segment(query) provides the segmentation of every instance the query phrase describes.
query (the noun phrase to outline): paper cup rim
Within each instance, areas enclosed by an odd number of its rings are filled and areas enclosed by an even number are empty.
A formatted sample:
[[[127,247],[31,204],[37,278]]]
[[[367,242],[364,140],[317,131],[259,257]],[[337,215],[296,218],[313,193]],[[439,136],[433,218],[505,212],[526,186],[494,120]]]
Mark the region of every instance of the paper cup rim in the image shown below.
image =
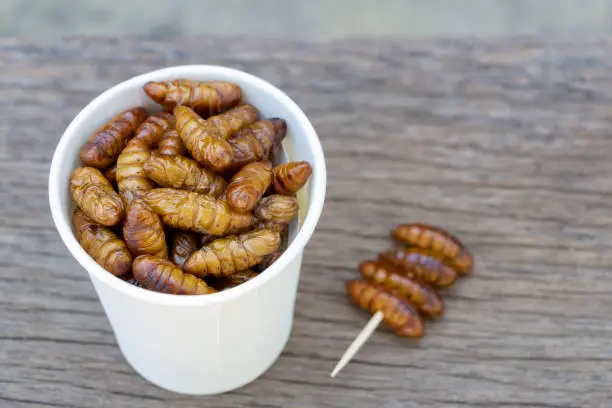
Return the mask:
[[[49,200],[52,217],[61,238],[71,254],[89,274],[112,288],[133,298],[160,305],[191,307],[215,304],[232,300],[254,290],[284,270],[292,260],[299,256],[310,239],[322,213],[326,190],[326,165],[323,150],[317,134],[309,119],[299,106],[285,93],[275,86],[261,78],[238,69],[215,65],[181,65],[151,71],[131,78],[115,85],[100,94],[86,105],[74,118],[65,130],[58,143],[51,162],[49,177]],[[69,177],[69,174],[61,174],[60,165],[66,156],[66,151],[83,122],[103,106],[111,101],[127,88],[143,86],[146,82],[171,77],[180,77],[189,78],[190,75],[206,75],[217,76],[240,83],[249,83],[264,93],[270,95],[285,105],[292,113],[306,138],[313,157],[309,209],[300,230],[284,252],[265,272],[255,278],[228,290],[206,295],[182,296],[155,292],[137,287],[111,274],[94,261],[79,244],[72,231],[70,216],[63,216],[60,204],[62,195],[68,193],[60,188],[60,177]]]

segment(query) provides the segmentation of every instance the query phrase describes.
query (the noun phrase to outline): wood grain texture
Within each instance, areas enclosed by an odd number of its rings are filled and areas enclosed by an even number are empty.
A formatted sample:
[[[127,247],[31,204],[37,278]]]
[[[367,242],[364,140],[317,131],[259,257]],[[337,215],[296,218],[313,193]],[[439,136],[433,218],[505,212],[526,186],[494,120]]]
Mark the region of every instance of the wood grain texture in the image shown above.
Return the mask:
[[[174,41],[74,39],[43,46],[11,40],[0,40],[0,257],[2,276],[0,283],[0,407],[301,407],[612,407],[612,273],[612,137],[612,42],[560,43],[514,39],[493,42],[360,40],[325,43],[261,42],[252,40],[200,38]],[[54,147],[68,122],[87,102],[112,84],[152,69],[184,63],[218,63],[250,71],[285,89],[311,118],[323,142],[329,168],[328,198],[320,225],[305,254],[292,337],[280,360],[259,380],[228,395],[195,398],[171,394],[146,383],[124,361],[89,280],[63,246],[52,224],[47,201],[47,174]],[[380,330],[335,381],[327,375],[368,316],[351,304],[344,291],[345,281],[357,276],[358,263],[390,245],[389,231],[395,224],[419,220],[443,226],[464,240],[476,257],[475,274],[462,280],[446,295],[447,313],[442,322],[426,325],[426,336],[417,346],[395,337],[387,330]]]

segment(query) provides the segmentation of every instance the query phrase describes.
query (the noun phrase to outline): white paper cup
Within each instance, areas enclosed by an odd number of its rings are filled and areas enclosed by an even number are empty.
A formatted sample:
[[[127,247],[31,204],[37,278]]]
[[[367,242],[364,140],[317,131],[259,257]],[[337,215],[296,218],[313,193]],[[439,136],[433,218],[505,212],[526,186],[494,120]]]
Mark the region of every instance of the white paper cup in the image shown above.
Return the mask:
[[[51,212],[57,229],[68,250],[88,273],[115,334],[118,345],[129,364],[143,377],[155,385],[178,393],[191,394],[214,394],[230,391],[253,381],[271,366],[283,350],[291,332],[299,275],[304,247],[311,237],[322,211],[326,187],[326,170],[324,156],[317,134],[302,110],[284,93],[266,81],[244,72],[219,66],[191,65],[162,69],[132,78],[113,87],[90,102],[72,121],[60,140],[53,157],[49,179],[49,196]],[[78,158],[79,149],[95,129],[121,111],[136,106],[144,106],[156,110],[160,109],[143,92],[142,87],[147,81],[174,79],[233,81],[241,86],[245,101],[257,107],[263,117],[278,117],[286,119],[288,130],[283,146],[290,160],[308,160],[313,168],[312,177],[300,194],[301,228],[295,223],[290,227],[288,248],[276,262],[259,276],[235,288],[210,295],[194,296],[179,296],[152,292],[131,285],[112,275],[96,263],[81,247],[72,232],[70,218],[74,208],[69,195],[69,178],[72,170],[79,165]]]

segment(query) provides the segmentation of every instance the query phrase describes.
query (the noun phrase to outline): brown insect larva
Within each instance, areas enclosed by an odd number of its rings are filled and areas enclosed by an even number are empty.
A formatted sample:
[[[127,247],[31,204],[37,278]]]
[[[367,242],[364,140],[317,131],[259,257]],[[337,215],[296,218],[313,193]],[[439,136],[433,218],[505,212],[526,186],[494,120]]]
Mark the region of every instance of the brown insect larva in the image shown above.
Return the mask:
[[[175,129],[166,132],[162,139],[158,144],[158,150],[159,154],[166,155],[183,155],[186,153],[186,149],[182,140]]]
[[[455,281],[457,277],[456,271],[446,265],[429,251],[415,247],[397,248],[380,254],[379,260],[384,263],[388,263],[395,267],[400,269],[409,276],[413,277],[425,283],[438,287],[446,287],[452,285]]]
[[[122,280],[135,286],[142,288],[144,288],[135,278],[133,275],[134,274],[130,272],[122,276],[121,277]]]
[[[282,254],[284,250],[280,248],[278,249],[272,253],[263,257],[262,261],[257,265],[256,265],[254,269],[258,272],[262,272],[269,268]]]
[[[254,212],[257,218],[263,221],[273,222],[281,224],[288,224],[298,215],[298,202],[296,197],[277,194],[272,194],[260,200]]]
[[[360,266],[359,269],[362,276],[369,281],[384,288],[388,291],[412,303],[424,314],[431,317],[438,317],[442,315],[444,307],[443,302],[434,289],[418,281],[403,275],[390,266],[374,261],[363,261]]]
[[[238,104],[242,97],[241,89],[238,85],[228,82],[201,82],[183,79],[177,79],[173,80],[160,82],[150,82],[144,85],[144,92],[153,100],[167,109],[172,109],[178,105],[188,106],[201,115],[206,116],[217,114],[224,110],[232,107]]]
[[[77,209],[73,212],[72,220],[73,230],[77,239],[82,247],[98,264],[117,277],[125,274],[131,269],[132,257],[126,245],[111,229],[98,224],[91,219],[82,211]]]
[[[281,242],[277,250],[270,254],[263,257],[262,261],[254,268],[258,272],[262,272],[269,268],[284,252],[288,245],[288,224],[276,224],[269,222],[263,223],[259,223],[256,227],[256,229],[270,229],[279,233],[281,237]]]
[[[257,223],[256,223],[254,227],[255,230],[260,229],[267,229],[278,232],[282,234],[288,233],[287,232],[288,228],[288,224],[284,223],[279,223],[271,221],[262,221]]]
[[[104,172],[104,175],[106,178],[111,184],[115,184],[116,182],[116,172],[117,168],[116,163],[115,163]]]
[[[226,194],[228,204],[234,209],[241,212],[247,212],[252,210],[268,188],[272,181],[272,164],[267,160],[262,161],[253,162],[246,165],[238,172],[233,176],[227,187]]]
[[[383,288],[363,280],[352,280],[347,283],[347,290],[351,298],[363,309],[373,313],[380,311],[384,314],[383,321],[398,335],[404,337],[421,338],[424,334],[424,328],[422,320],[414,306],[398,297],[386,292]]]
[[[233,108],[219,115],[209,117],[206,121],[212,129],[216,132],[218,136],[224,139],[228,139],[236,135],[240,129],[247,125],[254,123],[257,119],[258,113],[257,109],[253,106],[248,104],[244,104]]]
[[[178,133],[192,157],[200,164],[216,172],[221,171],[226,168],[231,164],[233,157],[233,152],[231,147],[227,140],[219,136],[215,128],[209,123],[201,118],[191,109],[185,106],[178,106],[174,108],[174,113],[176,121],[176,128]]]
[[[144,168],[144,164],[150,156],[151,152],[145,141],[138,139],[132,139],[122,151],[117,161],[117,170],[116,174],[118,189],[125,202],[129,204],[133,199],[141,197],[147,191],[152,189],[155,185],[146,175]]]
[[[104,169],[113,164],[121,151],[127,143],[134,131],[147,117],[147,113],[145,109],[141,107],[125,110],[117,115],[107,123],[96,130],[89,138],[87,143],[81,148],[79,156],[81,161],[88,166]]]
[[[291,195],[297,192],[305,185],[312,173],[312,168],[310,164],[304,160],[300,162],[288,162],[274,167],[273,172],[273,184],[275,191],[279,194]]]
[[[216,239],[218,238],[214,236],[209,234],[200,234],[199,246],[202,247],[210,243]]]
[[[198,250],[187,259],[184,265],[184,270],[197,276],[212,276],[229,275],[252,267],[261,262],[263,257],[273,252],[279,247],[281,238],[279,233],[269,230],[257,230],[237,236],[232,236],[218,239]]]
[[[168,112],[158,112],[149,116],[138,128],[135,132],[134,139],[138,139],[143,140],[148,147],[152,148],[158,144],[164,136],[165,132],[172,128],[174,125],[174,118],[172,114]]]
[[[179,231],[173,236],[171,247],[171,260],[182,269],[186,259],[194,252],[198,249],[198,238],[195,233],[187,231]]]
[[[159,188],[148,191],[143,199],[162,219],[163,223],[174,228],[186,230],[191,230],[201,233],[207,233],[213,235],[224,235],[229,231],[246,228],[253,224],[254,216],[249,213],[239,213],[232,211],[226,202],[209,196],[187,191],[167,188]]]
[[[455,269],[457,273],[462,274],[469,273],[473,264],[473,260],[472,256],[465,246],[454,236],[440,228],[425,224],[417,223],[407,224],[397,226],[392,232],[392,236],[397,240],[412,246],[416,246],[425,249],[430,250],[440,255],[442,259]]]
[[[196,161],[183,156],[177,155],[171,156],[152,153],[144,165],[144,169],[147,176],[161,186],[192,191],[202,194],[217,197],[221,195],[225,189],[227,185],[226,181],[220,176],[208,170],[200,168]]]
[[[136,279],[147,289],[159,292],[182,295],[200,295],[213,293],[217,291],[206,284],[203,280],[182,271],[170,261],[162,258],[150,255],[141,255],[134,259],[133,266],[133,272]]]
[[[271,152],[274,145],[280,144],[286,133],[287,127],[285,120],[277,118],[272,118],[267,120],[261,120],[245,127],[238,132],[235,138],[230,139],[229,142],[233,150],[234,156],[229,169],[238,169],[250,162],[269,158]]]
[[[168,254],[165,237],[164,228],[158,215],[154,212],[142,200],[136,199],[129,203],[126,210],[126,216],[123,228],[123,236],[128,247],[135,256],[146,254],[154,255],[163,258],[168,258]]]
[[[259,274],[250,270],[244,270],[231,275],[211,279],[211,285],[216,289],[221,291],[230,289],[250,280],[259,275]]]
[[[124,204],[121,198],[114,190],[111,184],[98,169],[91,167],[78,167],[72,172],[70,182],[70,189],[72,198],[77,207],[81,210],[94,221],[105,226],[112,226],[118,224],[122,219],[124,215]]]

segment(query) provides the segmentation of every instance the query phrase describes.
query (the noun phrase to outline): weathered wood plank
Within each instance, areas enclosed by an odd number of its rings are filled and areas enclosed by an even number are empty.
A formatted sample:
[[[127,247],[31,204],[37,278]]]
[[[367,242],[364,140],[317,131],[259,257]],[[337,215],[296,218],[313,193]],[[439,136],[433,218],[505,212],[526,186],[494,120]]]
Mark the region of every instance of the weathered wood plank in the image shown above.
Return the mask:
[[[170,41],[71,39],[48,45],[0,40],[0,213],[0,311],[0,406],[5,407],[240,407],[452,407],[461,406],[596,407],[612,405],[611,301],[612,193],[612,140],[609,136],[612,87],[612,46],[609,42],[571,43],[506,40],[490,42],[436,41],[348,41],[309,43],[200,38]],[[158,67],[187,63],[218,63],[247,70],[283,88],[306,110],[322,138],[329,167],[328,198],[321,223],[305,255],[293,333],[284,355],[261,379],[235,392],[212,398],[194,398],[171,394],[145,383],[123,360],[89,280],[70,257],[55,232],[48,209],[46,186],[50,157],[62,131],[79,109],[109,85]],[[408,343],[381,329],[335,381],[327,373],[368,317],[348,302],[343,283],[356,275],[356,264],[390,245],[389,230],[398,223],[414,220],[441,224],[462,237],[477,257],[475,275],[462,281],[446,295],[448,311],[442,322],[426,325],[427,336],[418,344]]]

